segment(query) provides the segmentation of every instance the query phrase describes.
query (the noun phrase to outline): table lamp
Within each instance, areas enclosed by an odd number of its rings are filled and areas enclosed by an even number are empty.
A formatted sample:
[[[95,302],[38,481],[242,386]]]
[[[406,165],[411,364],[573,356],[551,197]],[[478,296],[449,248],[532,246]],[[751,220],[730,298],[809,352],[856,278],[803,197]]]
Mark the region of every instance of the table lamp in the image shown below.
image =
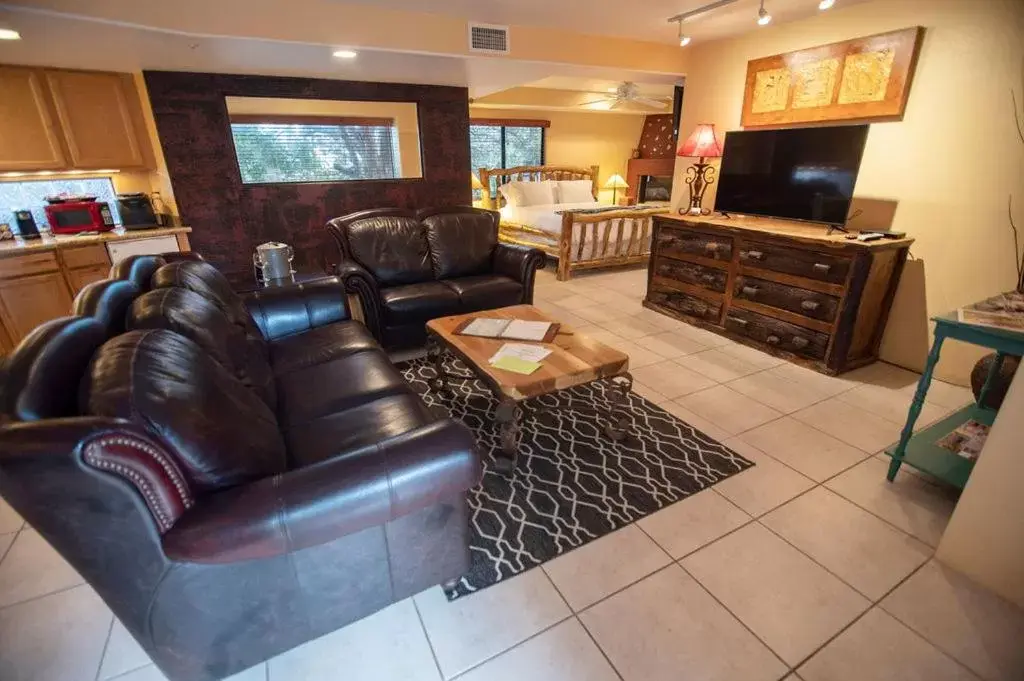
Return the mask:
[[[704,214],[702,203],[704,194],[708,185],[714,181],[714,169],[709,163],[705,162],[705,158],[716,158],[722,156],[722,147],[716,136],[714,124],[699,124],[678,150],[677,157],[695,157],[699,159],[697,163],[687,168],[685,181],[689,187],[690,200],[688,207],[679,209],[679,214],[699,215]]]
[[[619,174],[613,174],[602,187],[605,189],[613,189],[613,198],[612,205],[616,205],[617,191],[619,189],[627,189],[629,186]]]
[[[473,191],[481,190],[481,195],[484,188],[482,183],[478,177],[476,173],[471,172],[471,187]],[[476,205],[478,201],[482,200],[482,195],[480,200],[474,199],[474,205]]]

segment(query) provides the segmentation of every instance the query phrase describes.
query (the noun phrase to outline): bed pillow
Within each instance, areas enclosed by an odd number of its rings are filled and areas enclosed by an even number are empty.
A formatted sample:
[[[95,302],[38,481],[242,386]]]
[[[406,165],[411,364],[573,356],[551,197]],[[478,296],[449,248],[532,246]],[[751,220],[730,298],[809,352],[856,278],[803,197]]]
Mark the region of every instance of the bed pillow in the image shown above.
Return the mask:
[[[517,185],[521,183],[515,182],[511,182],[498,187],[498,192],[504,197],[506,206],[515,207],[522,205],[523,198],[522,194]]]
[[[514,182],[509,184],[516,186],[519,192],[521,199],[519,206],[551,205],[557,203],[557,199],[555,195],[555,183],[552,181],[540,181],[538,182]]]
[[[565,180],[556,182],[557,188],[557,203],[590,203],[595,201],[593,194],[593,183],[589,180]]]

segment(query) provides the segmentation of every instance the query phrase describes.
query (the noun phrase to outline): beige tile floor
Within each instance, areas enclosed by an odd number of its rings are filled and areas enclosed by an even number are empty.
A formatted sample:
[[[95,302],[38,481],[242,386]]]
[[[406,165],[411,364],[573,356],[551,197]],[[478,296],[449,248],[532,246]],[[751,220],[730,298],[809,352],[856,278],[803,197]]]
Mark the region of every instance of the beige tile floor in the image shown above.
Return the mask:
[[[641,308],[646,272],[632,270],[580,276],[565,284],[542,271],[537,284],[537,301],[550,313],[631,353],[636,392],[752,459],[757,466],[525,574],[451,604],[434,588],[238,675],[231,681],[433,681],[457,678],[464,681],[633,681],[691,679],[730,681],[1017,680],[1024,678],[1024,612],[934,561],[933,553],[955,503],[955,494],[907,471],[892,484],[885,483],[886,462],[876,455],[896,437],[918,376],[881,363],[835,378],[817,374]],[[9,507],[0,500],[0,680],[9,681],[161,681],[163,677],[88,585]],[[938,383],[931,389],[923,418],[935,420],[971,398],[964,388]]]

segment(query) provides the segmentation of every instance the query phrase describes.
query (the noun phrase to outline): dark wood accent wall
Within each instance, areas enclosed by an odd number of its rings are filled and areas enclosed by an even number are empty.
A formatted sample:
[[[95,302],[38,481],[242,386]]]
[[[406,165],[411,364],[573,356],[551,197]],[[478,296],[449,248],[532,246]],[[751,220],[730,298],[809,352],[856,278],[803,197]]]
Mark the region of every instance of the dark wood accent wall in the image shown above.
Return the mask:
[[[290,243],[296,252],[296,268],[311,271],[322,267],[323,254],[332,252],[324,225],[328,219],[362,209],[381,207],[423,208],[471,204],[468,92],[465,88],[263,76],[147,71],[144,75],[176,201],[184,223],[192,227],[192,248],[224,271],[236,286],[252,285],[252,254],[256,245],[270,240]],[[225,96],[300,98],[364,101],[412,102],[418,105],[423,175],[420,179],[323,183],[242,185],[229,126]]]

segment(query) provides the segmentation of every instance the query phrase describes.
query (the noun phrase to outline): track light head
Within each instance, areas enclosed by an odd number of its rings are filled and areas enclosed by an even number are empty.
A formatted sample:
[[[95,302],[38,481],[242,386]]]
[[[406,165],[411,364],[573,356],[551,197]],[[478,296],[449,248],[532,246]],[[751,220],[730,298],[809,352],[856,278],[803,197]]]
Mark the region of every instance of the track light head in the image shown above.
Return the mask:
[[[827,10],[834,6],[836,0],[821,0],[818,6],[819,10]]]
[[[764,7],[764,0],[761,0],[760,7],[758,13],[758,17],[757,22],[759,26],[764,26],[770,23],[772,19],[772,17]]]

